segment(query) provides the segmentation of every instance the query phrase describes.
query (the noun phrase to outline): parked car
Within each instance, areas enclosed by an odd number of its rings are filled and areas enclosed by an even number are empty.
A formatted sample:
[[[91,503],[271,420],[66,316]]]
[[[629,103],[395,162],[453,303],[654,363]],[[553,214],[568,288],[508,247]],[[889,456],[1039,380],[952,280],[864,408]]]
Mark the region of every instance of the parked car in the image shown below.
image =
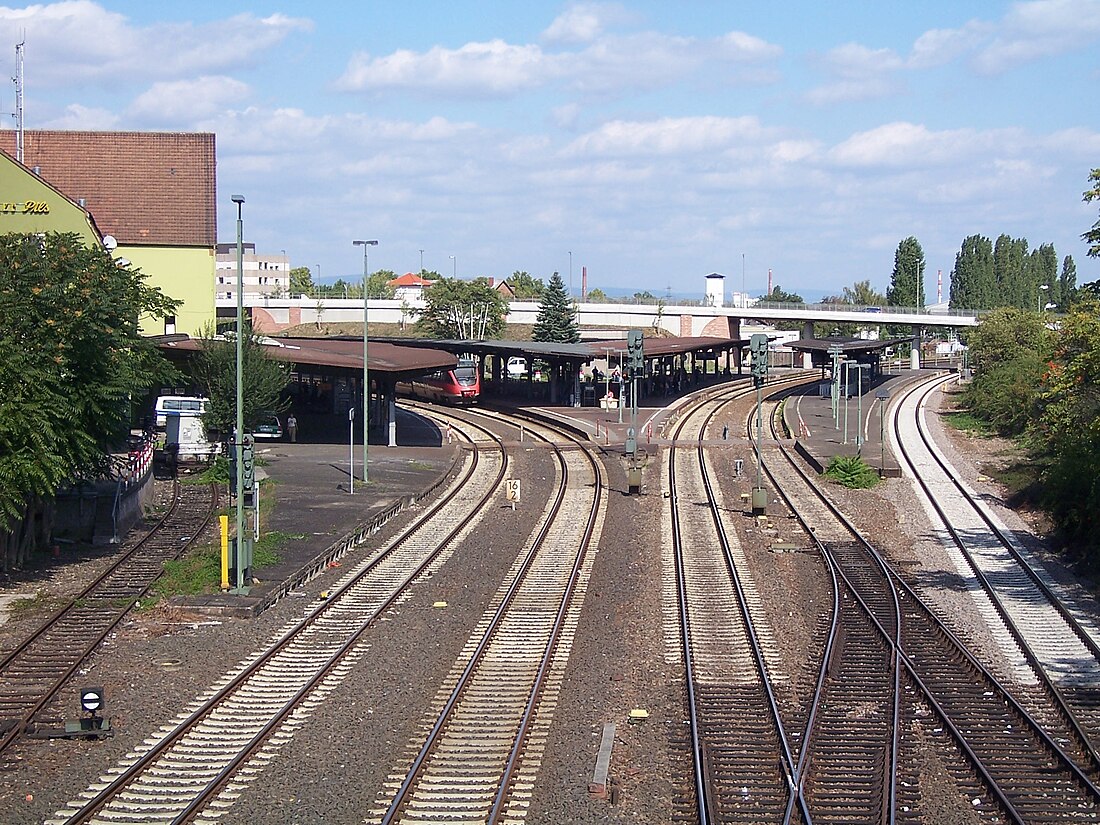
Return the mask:
[[[262,418],[260,422],[254,427],[253,436],[256,439],[263,439],[274,440],[282,438],[283,434],[282,424],[278,416],[272,415]]]
[[[508,377],[518,378],[527,375],[527,364],[526,359],[519,357],[512,357],[508,359],[506,369]]]

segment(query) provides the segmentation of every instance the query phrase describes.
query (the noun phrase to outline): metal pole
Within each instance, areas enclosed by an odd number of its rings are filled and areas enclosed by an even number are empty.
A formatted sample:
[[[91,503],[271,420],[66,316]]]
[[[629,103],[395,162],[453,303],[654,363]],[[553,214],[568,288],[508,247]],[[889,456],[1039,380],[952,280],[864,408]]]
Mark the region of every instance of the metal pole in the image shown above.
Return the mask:
[[[363,426],[363,483],[369,482],[368,455],[369,429],[369,401],[370,391],[368,357],[368,323],[369,319],[368,290],[369,267],[368,262],[368,247],[379,244],[377,240],[354,240],[353,245],[363,247]]]
[[[350,406],[348,411],[349,429],[349,494],[354,494],[354,482],[355,478],[354,469],[354,426],[355,406]]]
[[[862,396],[862,377],[864,365],[860,363],[857,367],[857,431],[856,435],[857,455],[860,454],[863,442]]]
[[[242,208],[245,201],[244,196],[234,195],[230,198],[237,206],[237,296],[236,375],[236,426],[235,430],[236,488],[237,495],[236,512],[235,562],[236,568],[236,591],[241,592],[244,587],[243,553],[244,529],[243,451],[243,338],[244,334],[243,317],[243,229]]]
[[[756,449],[757,469],[756,490],[762,489],[762,461],[761,452],[762,430],[762,392],[763,380],[757,377],[756,381],[757,399],[756,422]]]
[[[849,401],[848,392],[850,371],[849,367],[851,362],[844,363],[844,409],[843,443],[848,444],[848,417]]]

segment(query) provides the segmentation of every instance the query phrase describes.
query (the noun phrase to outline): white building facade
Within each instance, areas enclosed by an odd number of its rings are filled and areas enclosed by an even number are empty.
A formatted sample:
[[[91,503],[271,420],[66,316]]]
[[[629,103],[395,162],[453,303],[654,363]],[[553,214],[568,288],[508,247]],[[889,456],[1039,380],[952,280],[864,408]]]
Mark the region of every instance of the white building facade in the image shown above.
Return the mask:
[[[284,252],[274,255],[256,253],[254,244],[246,243],[242,245],[243,253],[242,263],[244,296],[261,296],[271,298],[289,297],[290,287],[290,267],[289,258]],[[237,243],[216,245],[215,299],[236,299],[238,277],[237,266]]]

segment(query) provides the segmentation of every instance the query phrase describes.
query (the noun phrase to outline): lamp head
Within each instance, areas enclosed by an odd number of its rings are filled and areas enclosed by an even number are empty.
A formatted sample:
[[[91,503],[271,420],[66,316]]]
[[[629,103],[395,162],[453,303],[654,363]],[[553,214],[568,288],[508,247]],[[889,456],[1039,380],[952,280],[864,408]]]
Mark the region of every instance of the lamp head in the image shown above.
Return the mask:
[[[353,240],[353,245],[373,246],[378,245],[379,241],[377,240]]]
[[[241,195],[231,195],[231,201],[239,205],[245,203],[245,198]]]

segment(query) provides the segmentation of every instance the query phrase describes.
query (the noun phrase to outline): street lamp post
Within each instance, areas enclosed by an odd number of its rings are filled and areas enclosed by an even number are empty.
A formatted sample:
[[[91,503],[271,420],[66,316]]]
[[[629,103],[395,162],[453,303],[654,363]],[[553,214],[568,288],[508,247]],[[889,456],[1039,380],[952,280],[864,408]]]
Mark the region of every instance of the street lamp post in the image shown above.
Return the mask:
[[[572,251],[568,251],[569,261],[569,295],[571,299],[573,295],[573,280]]]
[[[243,333],[243,228],[242,209],[245,198],[240,195],[233,195],[230,200],[237,205],[237,305],[236,348],[236,427],[234,448],[236,464],[236,549],[235,557],[236,569],[236,591],[242,593],[244,586],[243,543],[244,539],[243,440]]]
[[[424,249],[419,249],[420,257],[420,271],[419,273],[422,278],[424,274]]]
[[[354,240],[353,245],[363,247],[363,410],[363,478],[364,483],[368,482],[369,399],[368,335],[368,295],[367,284],[369,275],[368,264],[368,247],[378,245],[378,240]],[[354,476],[353,466],[350,474]]]
[[[457,260],[455,255],[451,255],[449,256],[452,261],[452,278],[457,278]]]
[[[1044,298],[1043,293],[1049,290],[1050,288],[1049,284],[1040,284],[1039,287],[1039,293],[1037,299],[1037,311],[1042,312],[1043,306],[1043,302]]]

